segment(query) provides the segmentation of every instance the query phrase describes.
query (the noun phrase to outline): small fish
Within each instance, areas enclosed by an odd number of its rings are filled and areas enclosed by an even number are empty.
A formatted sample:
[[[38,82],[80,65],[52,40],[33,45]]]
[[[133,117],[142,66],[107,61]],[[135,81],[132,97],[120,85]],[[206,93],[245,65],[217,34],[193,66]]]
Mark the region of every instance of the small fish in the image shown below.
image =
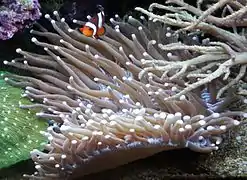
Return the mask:
[[[79,30],[82,34],[88,37],[92,37],[97,39],[100,35],[101,36],[105,34],[105,27],[103,26],[105,21],[105,18],[104,9],[101,5],[97,5],[98,11],[96,15],[92,17],[89,17],[89,21],[85,23],[85,25],[81,28]]]

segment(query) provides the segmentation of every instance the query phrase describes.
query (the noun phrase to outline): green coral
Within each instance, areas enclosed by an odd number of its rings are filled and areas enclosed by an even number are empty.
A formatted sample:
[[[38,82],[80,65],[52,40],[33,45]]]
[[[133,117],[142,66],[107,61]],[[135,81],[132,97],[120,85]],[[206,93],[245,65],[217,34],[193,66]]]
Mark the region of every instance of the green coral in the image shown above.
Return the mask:
[[[0,163],[0,169],[14,164],[20,161],[25,160],[30,158],[30,151],[34,149],[34,148],[42,150],[42,145],[45,141],[45,138],[39,133],[47,128],[47,124],[43,119],[38,119],[35,115],[36,111],[31,111],[24,109],[19,108],[19,103],[26,104],[31,103],[28,99],[21,97],[22,90],[19,88],[13,87],[9,85],[0,76]],[[4,73],[0,72],[2,74]]]

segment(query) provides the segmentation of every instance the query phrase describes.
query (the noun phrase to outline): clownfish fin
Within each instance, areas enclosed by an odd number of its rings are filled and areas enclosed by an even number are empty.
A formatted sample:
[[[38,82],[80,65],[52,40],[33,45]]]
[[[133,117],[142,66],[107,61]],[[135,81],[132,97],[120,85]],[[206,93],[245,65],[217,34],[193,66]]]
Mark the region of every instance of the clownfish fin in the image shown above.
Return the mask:
[[[91,15],[87,15],[86,19],[87,18],[89,20],[93,17],[89,16]]]
[[[102,5],[97,4],[96,6],[99,11],[104,11],[104,9]]]
[[[100,37],[96,34],[97,35],[92,36],[92,38],[97,39]]]
[[[98,35],[96,36],[101,36],[105,34],[106,30],[104,26],[103,26],[99,28],[98,29],[96,34]]]

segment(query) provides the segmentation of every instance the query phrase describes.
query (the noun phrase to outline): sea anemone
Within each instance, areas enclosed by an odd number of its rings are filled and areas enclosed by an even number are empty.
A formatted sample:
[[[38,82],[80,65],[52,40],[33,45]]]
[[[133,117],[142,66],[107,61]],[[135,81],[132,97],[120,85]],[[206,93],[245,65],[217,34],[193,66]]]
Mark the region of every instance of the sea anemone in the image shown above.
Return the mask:
[[[203,88],[196,87],[186,91],[183,90],[198,79],[186,77],[186,72],[195,73],[201,68],[206,67],[204,71],[212,68],[212,64],[205,62],[212,57],[219,62],[225,62],[230,56],[218,45],[204,47],[200,41],[202,32],[197,31],[193,34],[175,33],[173,29],[164,23],[151,18],[147,21],[143,16],[138,20],[130,16],[124,21],[117,15],[111,21],[114,27],[105,25],[107,34],[99,39],[85,37],[76,30],[70,28],[63,18],[61,18],[55,10],[54,14],[56,21],[48,15],[44,15],[51,23],[56,32],[49,32],[39,25],[42,31],[31,30],[31,34],[46,37],[50,43],[40,41],[32,37],[32,42],[43,48],[47,54],[35,54],[18,48],[16,52],[24,56],[4,64],[27,70],[31,76],[21,76],[12,74],[6,75],[10,84],[26,88],[25,95],[37,104],[22,106],[22,108],[43,108],[36,116],[55,120],[53,124],[43,133],[50,142],[45,146],[46,152],[35,150],[31,151],[31,157],[35,163],[36,172],[32,175],[23,175],[31,179],[69,179],[115,167],[166,150],[181,148],[188,148],[196,152],[208,153],[218,149],[219,145],[222,141],[222,134],[231,128],[241,123],[234,118],[246,116],[246,113],[239,111],[225,111],[219,107],[231,98],[214,99],[210,97],[210,107],[207,98],[200,97],[204,93],[202,89],[210,89],[213,82],[206,82]],[[180,49],[174,50],[163,50],[161,44],[176,46],[179,41],[188,45],[194,45],[195,51]],[[185,68],[178,72],[176,62],[180,66],[181,62],[194,62],[196,58],[200,63]],[[157,64],[165,66],[170,63],[170,68],[161,69]],[[74,23],[83,23],[74,19]],[[212,94],[206,92],[207,96]],[[201,58],[206,61],[201,62]],[[222,83],[217,86],[222,87]]]

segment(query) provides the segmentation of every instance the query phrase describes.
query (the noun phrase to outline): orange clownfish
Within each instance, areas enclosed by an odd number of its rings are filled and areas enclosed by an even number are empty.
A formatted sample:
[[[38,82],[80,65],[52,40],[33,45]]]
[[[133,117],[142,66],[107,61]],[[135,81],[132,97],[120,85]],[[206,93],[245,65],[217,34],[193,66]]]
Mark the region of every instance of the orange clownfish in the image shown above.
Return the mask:
[[[82,34],[88,37],[99,38],[97,37],[101,36],[105,34],[105,27],[103,26],[105,21],[104,9],[101,5],[97,5],[97,7],[99,11],[96,15],[90,18],[88,22],[87,21],[83,27],[79,29]]]

